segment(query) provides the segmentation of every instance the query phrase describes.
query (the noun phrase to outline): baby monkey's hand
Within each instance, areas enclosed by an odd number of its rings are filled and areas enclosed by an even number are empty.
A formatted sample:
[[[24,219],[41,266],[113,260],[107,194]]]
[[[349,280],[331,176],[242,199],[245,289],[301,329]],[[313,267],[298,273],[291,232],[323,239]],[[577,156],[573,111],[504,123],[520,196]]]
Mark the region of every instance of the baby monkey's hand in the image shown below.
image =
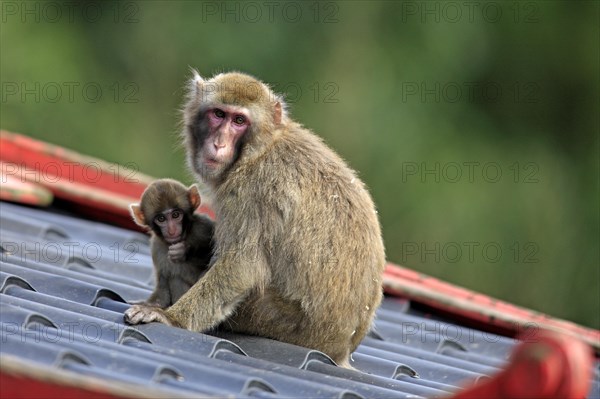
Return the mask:
[[[186,250],[184,241],[178,243],[170,245],[168,251],[168,255],[169,259],[173,262],[183,262],[185,259],[185,250]]]

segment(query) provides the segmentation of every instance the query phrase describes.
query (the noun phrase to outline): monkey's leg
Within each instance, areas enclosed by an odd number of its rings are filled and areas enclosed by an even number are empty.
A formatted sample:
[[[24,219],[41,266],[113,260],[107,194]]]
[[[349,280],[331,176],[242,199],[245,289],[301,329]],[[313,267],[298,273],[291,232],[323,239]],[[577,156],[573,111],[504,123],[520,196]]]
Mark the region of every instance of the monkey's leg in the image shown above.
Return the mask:
[[[173,303],[177,302],[193,285],[193,283],[188,283],[184,278],[180,277],[174,277],[170,279],[169,284],[171,294],[172,302]]]
[[[219,327],[234,332],[273,337],[298,335],[298,325],[302,324],[303,314],[299,304],[290,304],[283,301],[275,294],[267,290],[263,295],[257,294],[252,294],[237,307],[233,312]]]
[[[156,306],[162,308],[168,307],[171,303],[171,295],[167,277],[159,273],[156,279],[156,286],[154,290],[150,296],[144,303],[151,306]]]
[[[130,301],[129,304],[134,305],[138,305],[164,308],[168,307],[171,303],[171,296],[166,277],[158,275],[157,278],[156,286],[150,296],[145,300]]]
[[[231,331],[266,337],[281,341],[319,350],[327,354],[340,366],[350,368],[349,359],[349,341],[352,336],[343,333],[337,329],[337,323],[327,323],[325,315],[321,317],[310,317],[301,307],[300,303],[286,301],[268,289],[263,295],[256,294],[245,300],[218,328]]]

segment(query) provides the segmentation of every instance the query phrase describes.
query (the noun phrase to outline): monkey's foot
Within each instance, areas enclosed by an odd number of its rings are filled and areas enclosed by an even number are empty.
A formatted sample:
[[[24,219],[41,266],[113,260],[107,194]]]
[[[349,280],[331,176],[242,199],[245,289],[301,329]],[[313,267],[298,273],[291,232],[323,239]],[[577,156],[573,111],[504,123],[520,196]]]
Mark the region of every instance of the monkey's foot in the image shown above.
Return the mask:
[[[165,314],[163,310],[157,307],[141,305],[135,305],[125,311],[124,316],[124,321],[127,323],[132,325],[150,323],[155,321],[171,326],[178,326],[178,324],[173,321]]]

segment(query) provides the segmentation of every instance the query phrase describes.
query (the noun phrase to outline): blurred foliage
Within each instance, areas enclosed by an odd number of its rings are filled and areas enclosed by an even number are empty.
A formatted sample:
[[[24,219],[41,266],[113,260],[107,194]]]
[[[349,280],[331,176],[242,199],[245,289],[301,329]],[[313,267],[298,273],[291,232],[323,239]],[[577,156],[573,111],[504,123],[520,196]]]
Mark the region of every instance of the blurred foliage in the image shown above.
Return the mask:
[[[178,109],[182,100],[182,88],[192,65],[205,75],[237,69],[258,76],[286,94],[294,117],[319,134],[357,170],[369,187],[379,210],[389,260],[510,302],[598,328],[600,324],[599,197],[599,3],[566,1],[480,2],[393,1],[311,2],[67,2],[3,1],[1,33],[2,128],[20,132],[114,162],[134,165],[145,173],[191,181],[178,140]]]

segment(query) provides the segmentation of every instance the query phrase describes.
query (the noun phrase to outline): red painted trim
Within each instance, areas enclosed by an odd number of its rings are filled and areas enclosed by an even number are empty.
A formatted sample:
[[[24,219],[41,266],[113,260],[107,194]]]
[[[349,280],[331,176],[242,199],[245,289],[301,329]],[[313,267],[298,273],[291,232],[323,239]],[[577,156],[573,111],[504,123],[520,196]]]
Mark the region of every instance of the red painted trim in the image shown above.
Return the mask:
[[[58,181],[72,183],[130,197],[138,198],[148,182],[148,177],[136,171],[92,157],[84,156],[72,151],[25,136],[4,131],[0,131],[0,159],[5,162],[13,164],[29,170],[39,172],[27,175],[19,174],[18,170],[9,170],[8,173],[14,173],[21,179],[34,182],[44,186],[49,186]]]
[[[30,378],[23,376],[17,376],[0,372],[0,399],[43,399],[53,398],[68,399],[79,399],[83,398],[90,399],[111,399],[126,398],[123,396],[115,396],[102,391],[102,387],[98,386],[93,390],[86,389],[65,385],[59,385],[41,380]]]
[[[51,191],[36,184],[20,180],[12,176],[8,176],[4,174],[0,173],[1,184],[0,187],[0,199],[2,200],[22,203],[30,205],[41,206],[47,206],[52,202],[53,198]],[[5,167],[4,163],[0,162],[0,167]]]
[[[535,342],[524,342],[516,348],[511,357],[511,361],[507,368],[490,380],[471,386],[451,398],[453,399],[496,399],[519,398],[544,399],[585,399],[589,391],[592,374],[593,357],[588,346],[565,335],[547,331],[542,331]]]
[[[143,190],[155,179],[140,172],[85,155],[22,135],[0,130],[0,157],[3,181],[10,179],[13,185],[19,184],[30,189],[38,188],[54,195],[58,203],[91,218],[123,227],[140,231],[139,227],[133,222],[129,212],[129,204],[138,202]],[[1,194],[3,199],[31,204],[40,204],[26,192],[21,199],[4,189]],[[199,211],[214,218],[214,214],[207,206],[201,206]]]
[[[457,317],[482,330],[508,333],[509,337],[522,333],[524,329],[532,328],[536,331],[543,328],[567,332],[594,347],[596,351],[600,351],[600,331],[580,326],[574,323],[554,318],[542,313],[536,312],[513,305],[470,290],[465,289],[423,274],[389,263],[386,267],[384,274],[384,288],[386,293],[403,297],[428,306],[453,317]]]

